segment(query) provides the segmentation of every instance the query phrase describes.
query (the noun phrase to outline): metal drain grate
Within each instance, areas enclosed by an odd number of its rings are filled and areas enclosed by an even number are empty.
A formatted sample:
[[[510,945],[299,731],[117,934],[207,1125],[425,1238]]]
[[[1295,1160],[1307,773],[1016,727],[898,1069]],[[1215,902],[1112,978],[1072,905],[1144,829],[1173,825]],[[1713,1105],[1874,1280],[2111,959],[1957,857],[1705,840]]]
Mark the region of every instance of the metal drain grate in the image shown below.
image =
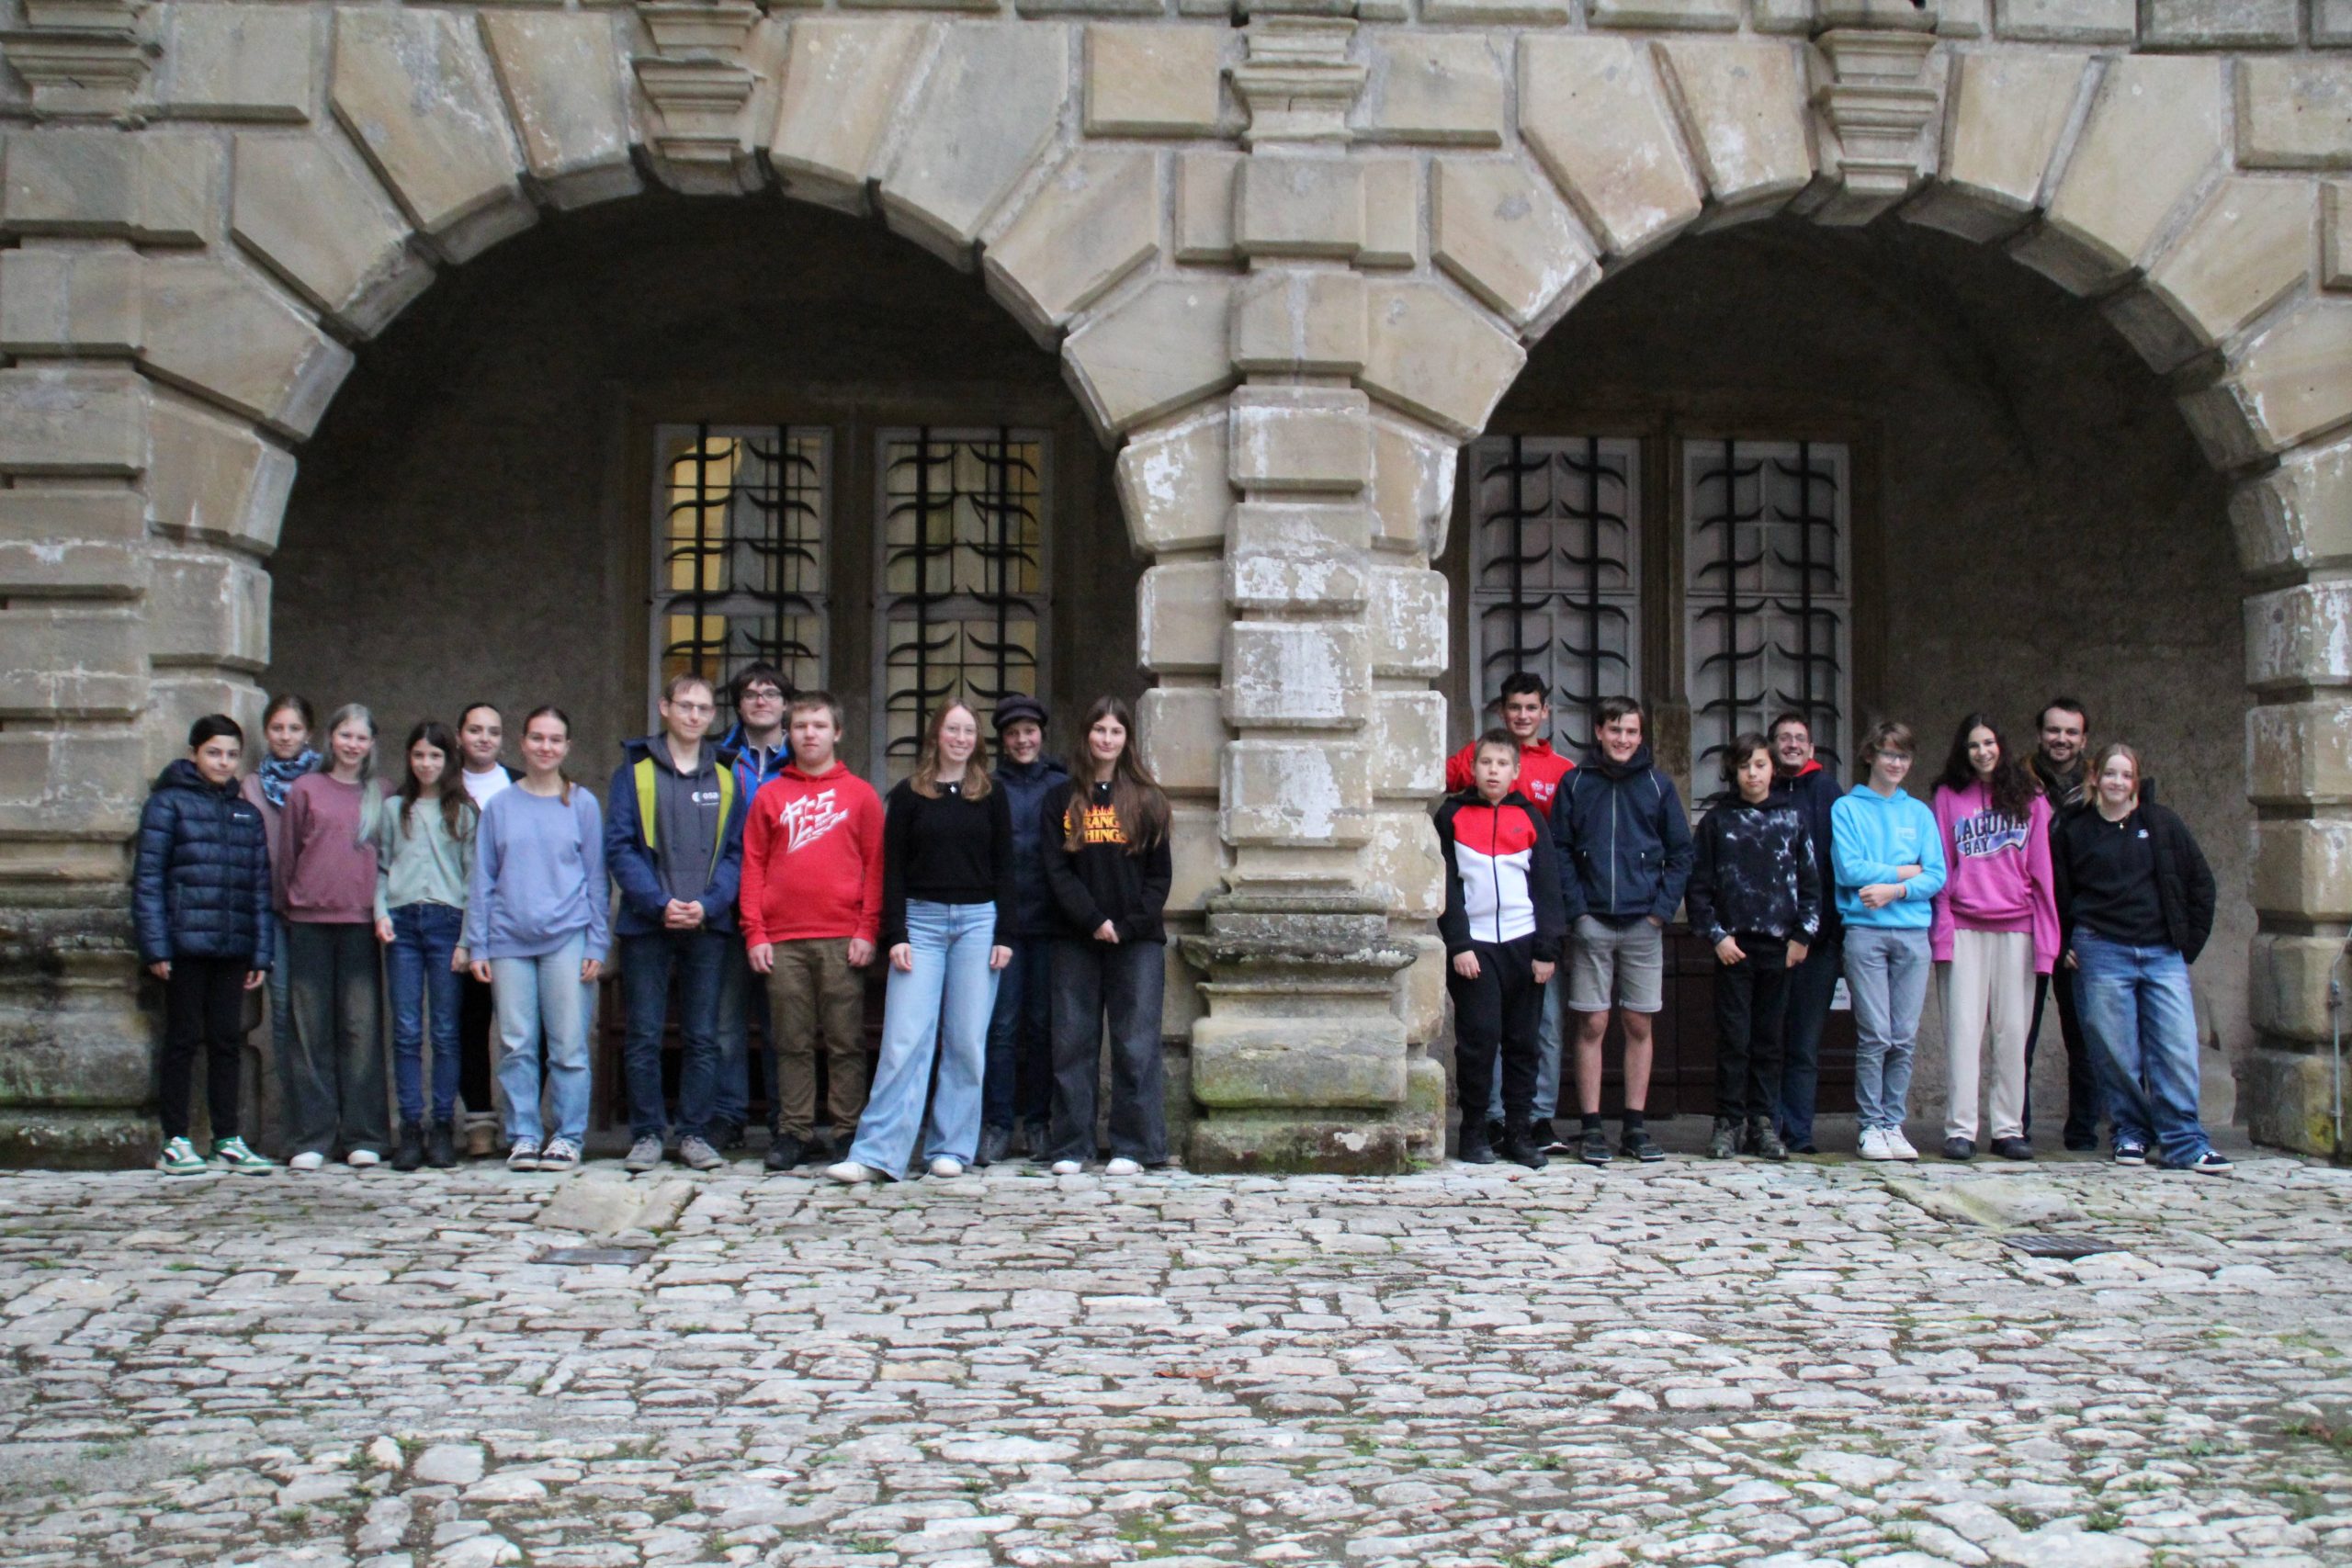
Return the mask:
[[[615,1265],[631,1267],[644,1263],[650,1256],[650,1249],[622,1247],[559,1247],[544,1249],[530,1259],[532,1263],[563,1266]]]
[[[2072,1261],[2088,1256],[2123,1251],[2121,1246],[2089,1235],[2030,1231],[2014,1233],[2001,1238],[2006,1245],[2029,1255]]]

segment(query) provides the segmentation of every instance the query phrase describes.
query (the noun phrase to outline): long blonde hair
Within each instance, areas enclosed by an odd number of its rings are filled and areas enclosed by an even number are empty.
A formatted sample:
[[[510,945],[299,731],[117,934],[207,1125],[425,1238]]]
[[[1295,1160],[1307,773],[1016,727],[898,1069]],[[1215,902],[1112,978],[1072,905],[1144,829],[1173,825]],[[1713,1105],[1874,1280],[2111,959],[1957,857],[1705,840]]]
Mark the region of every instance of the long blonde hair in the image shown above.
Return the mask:
[[[941,761],[940,738],[948,715],[960,708],[973,718],[976,733],[975,748],[966,765],[959,790],[964,799],[977,802],[986,799],[993,787],[988,769],[985,741],[978,738],[978,723],[976,710],[961,699],[952,699],[934,711],[928,725],[917,764],[908,782],[914,794],[928,798],[936,798],[942,794],[939,778]]]
[[[2109,761],[2119,756],[2128,760],[2132,764],[2134,784],[2132,807],[2137,808],[2145,778],[2142,759],[2136,749],[2126,741],[2115,740],[2100,744],[2093,754],[2084,783],[2086,802],[2095,806],[2098,799],[2098,782]]]

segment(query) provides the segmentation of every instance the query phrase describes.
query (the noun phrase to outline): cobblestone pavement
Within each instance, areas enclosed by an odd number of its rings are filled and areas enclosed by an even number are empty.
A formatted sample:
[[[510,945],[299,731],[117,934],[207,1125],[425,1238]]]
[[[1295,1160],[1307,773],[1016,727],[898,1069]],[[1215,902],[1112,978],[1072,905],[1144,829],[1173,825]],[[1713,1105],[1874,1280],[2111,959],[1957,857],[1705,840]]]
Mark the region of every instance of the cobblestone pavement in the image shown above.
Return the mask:
[[[2260,1156],[2225,1180],[2080,1162],[1896,1171],[1838,1161],[1440,1170],[1392,1179],[1043,1177],[1018,1166],[960,1180],[850,1191],[738,1163],[712,1177],[330,1174],[167,1180],[147,1174],[0,1177],[0,1562],[413,1565],[837,1564],[1871,1562],[1879,1566],[2352,1562],[2352,1173]],[[647,1198],[662,1226],[598,1239],[652,1248],[640,1264],[561,1268],[534,1256],[584,1240],[540,1220],[609,1221]],[[1997,1238],[2021,1221],[2100,1235],[2128,1249],[2068,1264],[2027,1258]]]

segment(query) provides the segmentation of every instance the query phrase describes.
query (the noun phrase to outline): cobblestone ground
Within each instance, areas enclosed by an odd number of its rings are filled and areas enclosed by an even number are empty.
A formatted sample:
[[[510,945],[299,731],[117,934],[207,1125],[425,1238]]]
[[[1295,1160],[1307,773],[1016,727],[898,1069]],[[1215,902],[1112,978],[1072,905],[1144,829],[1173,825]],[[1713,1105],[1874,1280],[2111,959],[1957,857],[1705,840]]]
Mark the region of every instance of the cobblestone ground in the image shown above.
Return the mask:
[[[958,1181],[849,1191],[742,1164],[669,1190],[673,1222],[604,1240],[652,1248],[642,1264],[561,1268],[533,1258],[583,1237],[542,1224],[584,1199],[633,1201],[685,1177],[549,1176],[0,1177],[0,1560],[7,1562],[488,1565],[831,1564],[1863,1562],[2025,1565],[2352,1562],[2352,1173],[2260,1156],[2225,1180],[2075,1162],[1888,1171],[1843,1162],[1436,1171],[1393,1179],[1045,1177],[1013,1167]],[[2027,1258],[1998,1238],[2022,1220],[2100,1235],[2128,1249],[2068,1264]]]

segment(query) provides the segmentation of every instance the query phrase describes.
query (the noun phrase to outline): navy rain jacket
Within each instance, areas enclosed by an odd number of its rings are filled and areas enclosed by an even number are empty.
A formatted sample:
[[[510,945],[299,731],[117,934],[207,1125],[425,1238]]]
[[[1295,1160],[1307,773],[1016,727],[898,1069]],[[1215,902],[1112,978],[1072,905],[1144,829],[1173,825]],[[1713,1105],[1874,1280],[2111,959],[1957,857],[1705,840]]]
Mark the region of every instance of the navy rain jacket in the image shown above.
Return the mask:
[[[1672,781],[1656,765],[1646,742],[1623,765],[1611,762],[1598,746],[1560,783],[1552,806],[1551,832],[1562,862],[1561,883],[1568,922],[1587,914],[1620,922],[1653,916],[1662,922],[1671,920],[1681,901],[1693,857],[1693,841],[1680,798]]]

